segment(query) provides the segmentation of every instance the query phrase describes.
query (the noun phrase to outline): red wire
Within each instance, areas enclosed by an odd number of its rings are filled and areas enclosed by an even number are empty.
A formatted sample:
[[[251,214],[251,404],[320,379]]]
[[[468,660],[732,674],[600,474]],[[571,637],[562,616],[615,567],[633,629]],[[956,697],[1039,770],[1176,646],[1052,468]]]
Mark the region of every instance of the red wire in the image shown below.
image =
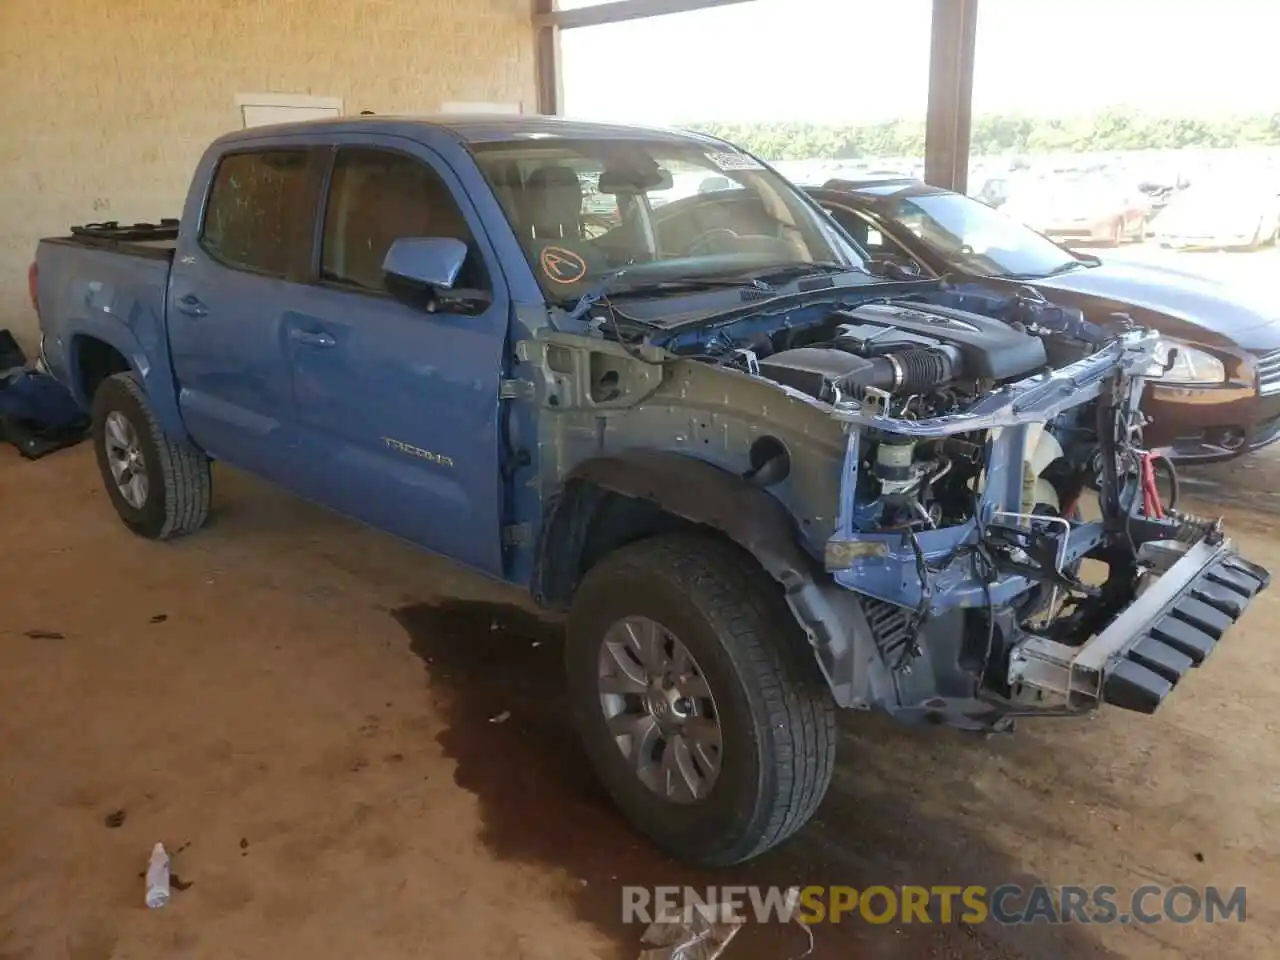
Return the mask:
[[[1165,516],[1158,489],[1155,479],[1151,453],[1142,453],[1140,475],[1144,498],[1144,511],[1148,517],[1162,520]]]

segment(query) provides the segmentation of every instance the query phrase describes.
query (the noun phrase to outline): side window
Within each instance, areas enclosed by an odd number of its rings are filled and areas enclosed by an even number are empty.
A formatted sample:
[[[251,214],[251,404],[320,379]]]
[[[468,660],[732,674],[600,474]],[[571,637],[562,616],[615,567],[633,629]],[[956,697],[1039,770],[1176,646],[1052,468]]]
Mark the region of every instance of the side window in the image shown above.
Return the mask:
[[[321,255],[321,280],[378,293],[386,292],[386,279],[382,266],[386,253],[396,239],[418,237],[446,237],[460,239],[468,245],[468,256],[458,280],[459,288],[489,289],[488,277],[473,237],[449,188],[433,170],[415,158],[392,152],[363,148],[338,151],[326,205]]]
[[[839,225],[864,249],[874,256],[879,252],[872,245],[883,243],[883,238],[879,231],[872,228],[869,222],[860,214],[841,206],[825,207]]]
[[[305,192],[304,188],[307,153],[302,150],[272,150],[227,155],[219,162],[209,194],[200,237],[200,245],[218,260],[228,265],[277,276],[285,275],[291,251],[290,232],[307,212],[303,210]]]
[[[916,263],[916,259],[894,238],[883,232],[861,213],[841,207],[830,207],[829,210],[837,221],[873,259],[881,258]],[[910,230],[917,231],[908,224]]]

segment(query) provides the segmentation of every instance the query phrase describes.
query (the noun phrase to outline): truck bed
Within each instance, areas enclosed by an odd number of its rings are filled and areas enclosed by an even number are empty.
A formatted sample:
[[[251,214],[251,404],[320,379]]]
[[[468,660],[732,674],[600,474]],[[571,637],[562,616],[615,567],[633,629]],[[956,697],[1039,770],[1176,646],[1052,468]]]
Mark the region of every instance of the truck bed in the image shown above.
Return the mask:
[[[177,222],[165,221],[160,224],[95,224],[72,228],[70,235],[43,239],[38,245],[36,260],[37,294],[42,327],[44,359],[52,375],[72,389],[81,403],[89,402],[77,388],[74,335],[100,340],[132,359],[163,348],[165,303],[177,239]]]

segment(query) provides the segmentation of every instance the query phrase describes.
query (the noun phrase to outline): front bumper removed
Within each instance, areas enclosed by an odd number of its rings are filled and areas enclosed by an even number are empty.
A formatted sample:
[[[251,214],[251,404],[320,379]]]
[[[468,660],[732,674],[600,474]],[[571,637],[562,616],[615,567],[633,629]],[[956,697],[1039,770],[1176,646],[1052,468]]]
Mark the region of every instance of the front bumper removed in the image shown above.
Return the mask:
[[[1069,709],[1086,710],[1104,703],[1144,713],[1153,713],[1188,672],[1206,660],[1228,629],[1238,620],[1254,597],[1269,584],[1269,572],[1237,556],[1229,541],[1203,539],[1191,545],[1173,544],[1180,556],[1151,583],[1132,605],[1119,614],[1107,627],[1082,646],[1069,646],[1034,635],[1021,643],[1010,654],[1009,680],[1018,700],[1061,698]]]

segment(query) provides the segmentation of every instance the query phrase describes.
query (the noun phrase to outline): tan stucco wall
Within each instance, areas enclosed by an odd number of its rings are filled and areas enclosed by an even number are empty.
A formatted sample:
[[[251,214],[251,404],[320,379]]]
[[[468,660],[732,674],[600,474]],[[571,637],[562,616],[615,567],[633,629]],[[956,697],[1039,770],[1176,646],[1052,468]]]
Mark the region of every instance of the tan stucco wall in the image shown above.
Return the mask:
[[[273,92],[343,97],[345,113],[431,113],[446,101],[521,101],[531,110],[536,96],[530,0],[0,0],[0,327],[10,327],[28,347],[35,342],[36,322],[28,301],[26,274],[38,237],[65,232],[69,224],[108,219],[131,221],[179,215],[192,167],[211,138],[242,125],[234,100],[238,93]]]

